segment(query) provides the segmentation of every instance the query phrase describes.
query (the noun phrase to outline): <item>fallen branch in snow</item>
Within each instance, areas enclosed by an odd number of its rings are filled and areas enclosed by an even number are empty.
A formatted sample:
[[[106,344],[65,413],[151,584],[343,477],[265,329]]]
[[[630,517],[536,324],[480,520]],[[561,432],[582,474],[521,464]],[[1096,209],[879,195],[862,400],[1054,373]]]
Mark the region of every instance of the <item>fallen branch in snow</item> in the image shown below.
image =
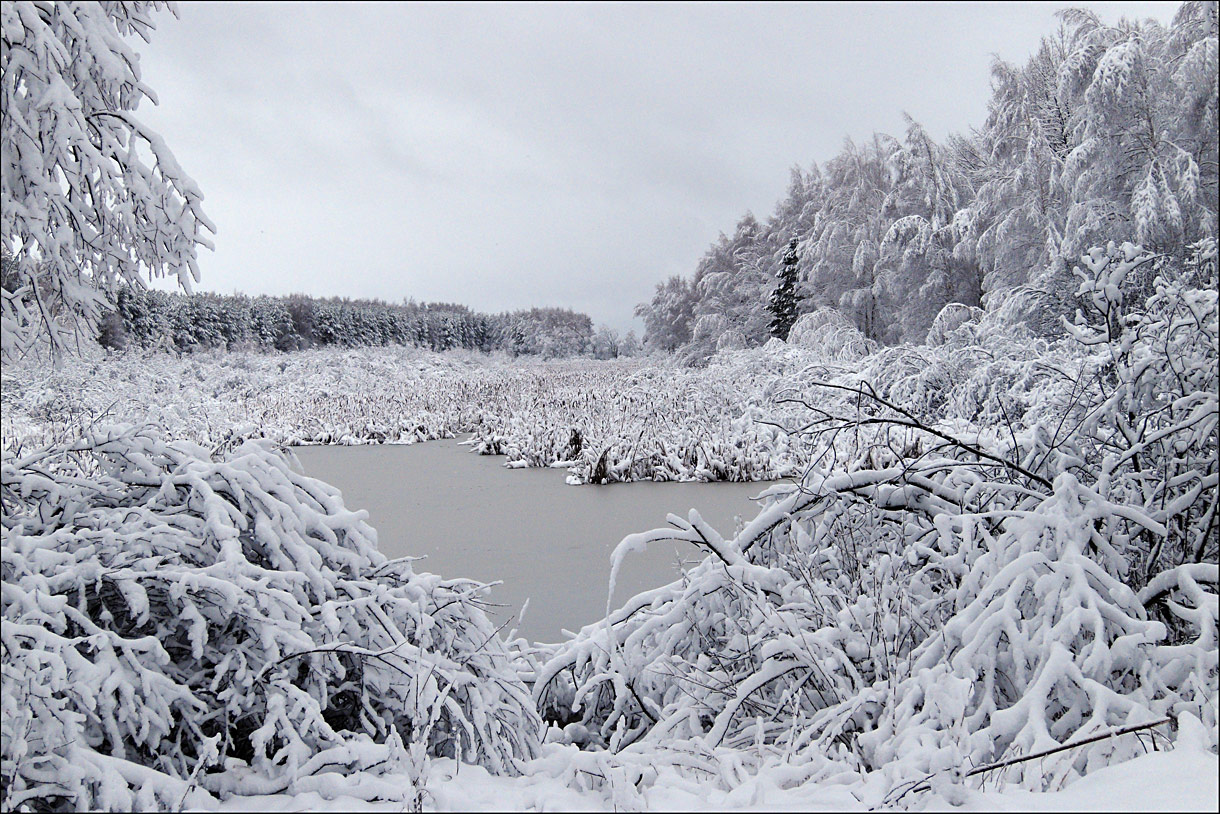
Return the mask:
[[[1037,752],[974,768],[964,773],[963,777],[967,778],[1046,757],[1054,754],[1108,739],[1154,728],[1174,721],[1174,717],[1167,717],[1148,723],[1120,728]],[[885,805],[890,806],[910,793],[920,793],[931,789],[931,785],[926,777],[924,781],[917,781],[918,785],[908,789],[897,797],[886,801]]]
[[[1157,727],[1174,721],[1173,717],[1167,717],[1153,722],[1126,727],[1111,731],[1031,754],[975,768],[967,772],[965,776],[969,777],[1048,756],[1053,754],[1107,739]]]

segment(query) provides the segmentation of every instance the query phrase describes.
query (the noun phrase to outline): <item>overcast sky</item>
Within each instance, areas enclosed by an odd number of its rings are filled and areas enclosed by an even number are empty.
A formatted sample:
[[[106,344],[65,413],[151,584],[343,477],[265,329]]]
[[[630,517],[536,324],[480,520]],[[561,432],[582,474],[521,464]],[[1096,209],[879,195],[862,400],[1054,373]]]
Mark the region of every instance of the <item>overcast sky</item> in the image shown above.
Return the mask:
[[[144,81],[160,96],[160,106],[143,105],[139,115],[161,133],[205,194],[205,210],[218,227],[215,252],[201,251],[202,290],[455,301],[485,312],[548,305],[571,307],[623,331],[634,326],[631,310],[671,273],[690,274],[707,246],[749,209],[764,219],[785,190],[791,165],[825,161],[838,152],[845,136],[863,140],[876,131],[900,134],[905,110],[938,138],[983,123],[992,55],[1021,62],[1057,24],[1052,14],[1066,3],[722,4],[703,5],[241,4],[179,2],[179,20],[163,13],[151,44],[139,46]],[[1109,21],[1122,16],[1172,18],[1177,2],[1087,3]]]

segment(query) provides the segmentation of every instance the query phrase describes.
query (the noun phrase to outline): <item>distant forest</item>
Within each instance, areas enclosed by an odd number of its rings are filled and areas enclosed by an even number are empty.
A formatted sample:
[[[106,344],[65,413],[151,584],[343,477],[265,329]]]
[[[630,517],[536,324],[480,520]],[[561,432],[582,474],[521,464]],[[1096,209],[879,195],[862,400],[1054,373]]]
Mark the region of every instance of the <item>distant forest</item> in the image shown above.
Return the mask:
[[[482,314],[460,304],[407,302],[402,304],[340,298],[315,298],[300,294],[284,297],[171,293],[123,285],[116,292],[114,310],[101,322],[98,340],[103,346],[117,351],[132,345],[143,347],[168,347],[181,351],[254,348],[287,351],[330,345],[349,347],[401,344],[442,351],[458,348],[487,352],[502,351],[514,356],[530,355],[547,358],[586,355],[607,358],[636,354],[639,345],[632,332],[621,338],[613,329],[603,327],[595,331],[590,316],[563,308],[534,308],[496,314]]]
[[[807,170],[794,166],[787,193],[764,222],[749,213],[708,248],[690,278],[671,276],[635,312],[646,324],[642,347],[700,365],[719,349],[761,346],[773,336],[771,307],[785,255],[795,240],[796,286],[793,318],[819,311],[817,321],[849,324],[871,346],[924,343],[942,311],[968,320],[994,310],[1044,336],[1062,335],[1061,315],[1070,316],[1078,306],[1073,268],[1090,247],[1132,241],[1158,256],[1158,263],[1189,264],[1217,232],[1216,5],[1188,1],[1168,27],[1152,19],[1107,25],[1086,9],[1064,11],[1058,31],[1044,39],[1023,66],[994,61],[988,116],[981,126],[938,142],[910,116],[902,138],[878,133],[862,144],[847,140],[840,154]],[[115,314],[102,325],[101,342],[108,345],[171,343],[179,349],[247,345],[285,350],[320,345],[408,344],[438,350],[457,348],[525,355],[614,357],[638,352],[635,336],[594,329],[588,316],[552,307],[485,316],[453,303],[393,304],[351,300],[165,294],[122,287]]]
[[[1022,67],[996,59],[992,67],[992,94],[983,126],[939,142],[909,116],[903,137],[878,134],[859,144],[848,139],[838,155],[820,165],[792,169],[788,192],[764,222],[749,213],[709,248],[690,279],[676,276],[658,285],[653,298],[636,309],[645,322],[645,348],[675,352],[696,365],[722,347],[755,347],[770,339],[768,305],[788,242],[796,240],[800,314],[825,310],[822,320],[844,318],[874,344],[922,343],[943,308],[1003,310],[1039,333],[1063,331],[1057,315],[1075,311],[1073,268],[1090,247],[1133,241],[1170,263],[1187,261],[1217,229],[1216,4],[1188,1],[1168,27],[1152,19],[1107,25],[1087,9],[1062,11],[1059,31],[1045,38]]]

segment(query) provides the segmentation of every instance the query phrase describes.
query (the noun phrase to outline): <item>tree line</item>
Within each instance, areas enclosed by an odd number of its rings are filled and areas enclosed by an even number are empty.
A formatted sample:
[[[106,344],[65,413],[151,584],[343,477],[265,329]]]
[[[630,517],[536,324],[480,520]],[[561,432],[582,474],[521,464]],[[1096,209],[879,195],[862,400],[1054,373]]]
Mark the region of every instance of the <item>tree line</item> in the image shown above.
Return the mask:
[[[878,133],[860,145],[848,139],[838,156],[806,170],[794,166],[787,193],[765,222],[748,213],[708,249],[690,279],[675,276],[658,285],[653,298],[636,309],[645,322],[645,346],[684,353],[692,362],[705,359],[720,346],[761,346],[772,334],[772,295],[788,244],[795,239],[799,284],[795,299],[799,313],[834,308],[871,340],[884,345],[923,341],[944,306],[999,308],[1015,293],[1039,292],[1038,306],[1022,316],[1052,331],[1060,330],[1056,314],[1074,311],[1072,267],[1091,246],[1131,240],[1174,261],[1187,261],[1193,245],[1217,232],[1217,9],[1215,2],[1186,2],[1168,27],[1150,19],[1107,25],[1086,9],[1062,12],[1058,32],[1045,38],[1023,67],[995,59],[988,116],[982,127],[938,142],[910,116],[902,138]],[[1008,306],[1020,311],[1021,297]]]
[[[549,357],[589,354],[603,359],[635,354],[639,345],[633,333],[622,336],[608,326],[594,330],[590,316],[561,308],[536,308],[486,315],[450,303],[389,303],[363,300],[168,293],[148,288],[151,280],[173,276],[185,292],[200,280],[196,254],[199,247],[211,248],[215,227],[202,210],[202,193],[174,158],[165,141],[134,114],[141,100],[153,96],[134,69],[140,59],[126,38],[134,34],[147,41],[160,3],[5,3],[2,8],[4,48],[0,50],[0,91],[5,115],[1,117],[0,228],[0,356],[15,360],[46,351],[57,362],[96,339],[109,348],[159,346],[184,351],[202,348],[272,348],[284,351],[323,345],[354,346],[404,344],[439,350],[457,348]]]
[[[115,351],[131,346],[171,348],[182,352],[209,348],[234,349],[253,348],[289,351],[320,346],[356,347],[400,344],[442,351],[458,348],[486,352],[502,351],[514,356],[560,357],[590,355],[607,358],[634,354],[639,349],[633,333],[621,338],[615,330],[603,326],[595,331],[590,316],[563,308],[533,308],[495,314],[478,313],[463,305],[451,303],[420,303],[410,300],[398,305],[377,300],[313,297],[299,293],[287,297],[174,293],[123,285],[115,292],[113,309],[100,321],[98,343]]]

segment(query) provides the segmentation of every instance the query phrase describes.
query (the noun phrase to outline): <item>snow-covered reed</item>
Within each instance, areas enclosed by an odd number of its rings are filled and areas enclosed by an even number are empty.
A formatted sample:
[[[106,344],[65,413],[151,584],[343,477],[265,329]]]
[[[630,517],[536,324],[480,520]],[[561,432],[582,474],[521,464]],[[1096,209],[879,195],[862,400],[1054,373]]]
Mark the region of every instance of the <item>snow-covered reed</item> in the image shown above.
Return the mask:
[[[410,443],[470,433],[475,451],[507,456],[507,466],[569,466],[575,483],[649,480],[764,481],[799,473],[808,456],[804,443],[775,426],[782,415],[766,394],[774,373],[749,362],[698,370],[628,360],[531,362],[459,352],[440,354],[396,347],[269,354],[254,352],[204,353],[182,356],[133,352],[108,358],[78,359],[53,372],[19,365],[5,366],[3,391],[5,443],[29,446],[70,437],[83,427],[114,420],[165,427],[173,437],[185,437],[207,447],[229,446],[251,437],[266,437],[285,444]]]

